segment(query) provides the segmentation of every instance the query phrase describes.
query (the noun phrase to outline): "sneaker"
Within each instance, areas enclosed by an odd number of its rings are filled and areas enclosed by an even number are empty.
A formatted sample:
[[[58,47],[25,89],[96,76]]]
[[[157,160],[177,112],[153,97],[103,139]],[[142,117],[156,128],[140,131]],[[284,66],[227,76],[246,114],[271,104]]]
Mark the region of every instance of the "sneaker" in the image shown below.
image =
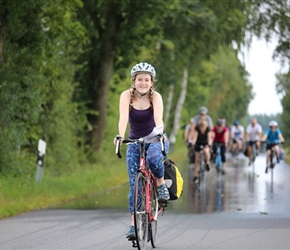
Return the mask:
[[[194,183],[198,183],[199,181],[198,177],[196,175],[195,177],[194,175],[193,180]]]
[[[205,167],[206,171],[209,171],[210,169],[210,168],[209,164],[206,164]]]
[[[221,172],[222,175],[225,175],[226,173],[224,169],[222,169]]]
[[[281,162],[280,161],[279,157],[275,158],[277,159],[277,163]]]
[[[266,173],[268,173],[268,167],[266,167],[265,172]]]
[[[169,197],[169,192],[165,184],[163,184],[157,187],[158,195],[158,200],[161,201],[165,201],[169,200],[170,196]]]
[[[126,238],[128,238],[128,240],[136,240],[135,231],[135,227],[134,226],[130,226],[130,228],[126,235]]]

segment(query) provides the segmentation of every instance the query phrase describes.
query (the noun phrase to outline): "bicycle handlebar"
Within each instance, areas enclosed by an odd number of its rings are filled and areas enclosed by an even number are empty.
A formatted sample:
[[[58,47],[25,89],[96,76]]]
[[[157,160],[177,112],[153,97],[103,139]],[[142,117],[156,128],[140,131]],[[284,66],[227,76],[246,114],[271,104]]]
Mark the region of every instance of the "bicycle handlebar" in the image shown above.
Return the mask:
[[[280,144],[284,144],[284,140],[283,142],[281,141],[273,143],[279,145]],[[263,145],[263,143],[267,144],[267,141],[260,141]],[[271,142],[270,144],[272,144]]]
[[[145,138],[133,139],[127,138],[122,140],[122,143],[129,144],[137,144],[138,142],[142,144],[144,144],[148,141],[154,138],[159,138],[159,140],[161,144],[161,150],[163,155],[166,156],[165,148],[164,143],[164,136],[163,134],[160,134],[153,136],[146,140],[143,139]],[[119,158],[123,158],[122,157],[120,150],[121,141],[122,137],[118,135],[116,137],[116,153]]]

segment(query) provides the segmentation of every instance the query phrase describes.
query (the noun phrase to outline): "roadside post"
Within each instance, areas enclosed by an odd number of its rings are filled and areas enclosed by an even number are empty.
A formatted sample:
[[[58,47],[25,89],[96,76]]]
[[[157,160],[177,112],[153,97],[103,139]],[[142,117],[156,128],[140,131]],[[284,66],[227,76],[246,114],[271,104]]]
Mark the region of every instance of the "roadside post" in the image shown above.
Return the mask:
[[[38,151],[36,165],[36,180],[37,182],[41,182],[43,173],[44,158],[46,149],[46,142],[41,139],[38,142]]]

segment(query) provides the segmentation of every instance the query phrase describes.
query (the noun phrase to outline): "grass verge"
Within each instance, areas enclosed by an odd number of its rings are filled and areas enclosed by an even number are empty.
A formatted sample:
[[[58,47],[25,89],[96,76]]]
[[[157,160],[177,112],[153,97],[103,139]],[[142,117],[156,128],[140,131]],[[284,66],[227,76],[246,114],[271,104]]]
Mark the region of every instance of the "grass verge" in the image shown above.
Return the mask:
[[[66,175],[56,176],[52,176],[44,167],[43,179],[41,183],[37,183],[34,177],[6,177],[0,176],[0,219],[6,218],[30,211],[67,203],[72,200],[81,199],[87,196],[96,194],[104,191],[110,187],[122,184],[128,182],[127,170],[125,161],[116,160],[112,159],[108,159],[99,165],[95,166],[82,166],[73,172]],[[169,152],[169,157],[177,163],[187,161],[187,149],[185,146],[181,146]],[[102,165],[106,165],[108,167],[103,167]]]
[[[68,175],[55,177],[44,172],[42,183],[37,183],[34,178],[23,177],[19,178],[7,177],[0,177],[0,219],[17,215],[21,213],[39,209],[59,204],[65,203],[72,200],[81,198],[91,194],[95,194],[104,190],[111,186],[120,184],[127,181],[127,174],[125,164],[124,167],[120,168],[117,173],[113,168],[105,168],[98,166],[93,167],[89,166]]]

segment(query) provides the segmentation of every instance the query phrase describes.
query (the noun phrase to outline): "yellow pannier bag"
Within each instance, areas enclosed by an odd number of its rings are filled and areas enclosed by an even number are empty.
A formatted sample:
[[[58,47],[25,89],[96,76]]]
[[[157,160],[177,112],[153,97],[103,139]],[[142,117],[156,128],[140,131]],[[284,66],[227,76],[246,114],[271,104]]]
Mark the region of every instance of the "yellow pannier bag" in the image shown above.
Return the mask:
[[[164,177],[166,185],[169,191],[170,196],[170,200],[175,200],[179,198],[182,194],[183,190],[183,179],[179,170],[174,161],[170,160],[167,156],[163,161],[164,165],[164,171],[165,169]]]

